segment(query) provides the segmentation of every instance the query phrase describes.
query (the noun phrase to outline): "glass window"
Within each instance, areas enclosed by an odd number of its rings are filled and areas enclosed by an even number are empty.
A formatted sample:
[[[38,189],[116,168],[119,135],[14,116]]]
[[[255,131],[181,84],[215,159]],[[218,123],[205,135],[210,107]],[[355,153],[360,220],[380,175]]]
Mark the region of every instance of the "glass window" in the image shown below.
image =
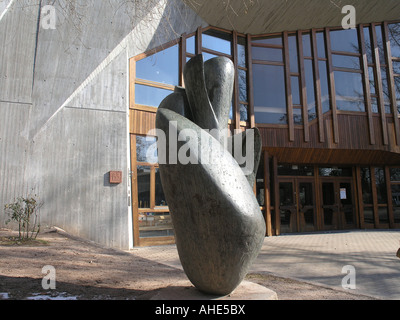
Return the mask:
[[[156,168],[155,171],[155,206],[158,207],[163,206],[167,206],[167,202],[165,197],[161,181],[161,177],[160,173],[159,168]]]
[[[191,37],[186,39],[186,51],[189,53],[193,54],[197,53],[195,51],[195,36],[193,36]]]
[[[265,37],[252,39],[252,42],[256,43],[274,45],[283,45],[282,38],[281,36],[269,36]]]
[[[174,232],[171,217],[169,213],[149,212],[144,213],[139,213],[139,224],[140,238],[148,238],[163,237],[174,236]]]
[[[243,102],[247,102],[248,101],[247,86],[247,72],[243,70],[239,69],[238,70],[239,88],[239,100]]]
[[[292,76],[291,79],[291,87],[292,93],[293,105],[301,105],[300,92],[299,77],[297,76]]]
[[[138,196],[138,204],[139,208],[150,208],[150,182],[151,168],[147,166],[137,166],[137,174]]]
[[[385,53],[384,43],[383,38],[382,31],[383,31],[381,26],[379,25],[375,26],[376,32],[377,43],[379,50],[380,63],[382,64],[386,64]]]
[[[202,53],[204,62],[210,60],[210,59],[218,57],[217,55],[212,54],[205,52]]]
[[[394,222],[396,223],[400,223],[400,184],[392,184],[391,187],[392,195],[392,199],[394,218]]]
[[[370,88],[371,94],[376,94],[376,91],[375,72],[373,67],[368,67],[369,75]]]
[[[338,110],[347,111],[358,111],[365,112],[364,94],[363,83],[362,75],[358,73],[344,72],[338,71],[334,71],[335,82],[336,88],[336,97],[338,108]]]
[[[309,33],[304,33],[302,37],[303,47],[303,53],[304,57],[312,57],[311,41],[311,37]]]
[[[252,56],[253,60],[262,60],[266,61],[283,62],[283,54],[282,49],[271,48],[257,47],[252,47]]]
[[[310,121],[311,121],[317,118],[316,109],[315,92],[314,88],[315,88],[314,84],[313,63],[311,60],[304,60],[305,78],[306,82],[307,100],[308,117]]]
[[[378,204],[387,204],[387,190],[386,185],[385,172],[383,168],[375,168],[375,176],[377,192]]]
[[[330,31],[331,45],[332,51],[337,51],[359,53],[359,48],[357,30],[355,29],[349,29],[345,30],[338,30]]]
[[[243,104],[240,104],[240,121],[246,121],[250,120],[248,118],[248,106]]]
[[[360,172],[361,174],[362,195],[364,204],[373,204],[372,190],[371,181],[371,172],[369,168],[361,168]]]
[[[299,71],[298,51],[297,42],[297,36],[295,35],[293,35],[288,37],[289,50],[290,66],[290,72],[294,73],[298,73]]]
[[[323,177],[333,177],[331,176],[338,177],[352,177],[352,168],[338,167],[330,167],[326,168],[319,168],[319,175]]]
[[[391,53],[392,57],[396,57],[400,58],[400,23],[396,23],[398,24],[389,24],[388,27],[389,38],[391,46]]]
[[[238,37],[238,43],[237,47],[238,57],[238,66],[246,68],[245,67],[247,66],[247,62],[246,45],[246,39],[242,37]]]
[[[318,62],[319,66],[320,81],[321,89],[321,97],[323,113],[325,113],[331,110],[330,101],[330,97],[328,79],[327,65],[326,61],[320,61]]]
[[[316,35],[317,43],[318,57],[321,58],[326,58],[325,40],[324,33],[322,32],[317,32]]]
[[[364,222],[367,224],[374,224],[374,211],[373,207],[367,206],[369,207],[364,206],[363,213],[364,211]]]
[[[156,138],[154,137],[136,136],[136,144],[137,158],[137,162],[142,162],[154,164],[158,162],[158,156],[157,151]]]
[[[174,91],[153,87],[144,85],[136,84],[135,87],[135,103],[137,104],[149,106],[158,107],[163,100]]]
[[[345,68],[356,69],[360,69],[360,58],[358,57],[342,55],[338,55],[334,54],[332,56],[332,63],[334,67]]]
[[[303,125],[303,121],[302,110],[298,108],[293,108],[293,114],[294,124],[297,125]]]
[[[393,72],[396,74],[400,74],[400,61],[393,61]]]
[[[366,50],[367,58],[369,64],[373,64],[374,63],[373,54],[372,44],[371,40],[370,29],[369,27],[364,27],[363,32],[364,30],[364,38],[365,46]]]
[[[137,61],[136,66],[136,77],[140,79],[148,80],[157,82],[162,83],[174,85],[179,85],[179,67],[178,63],[179,51],[179,45],[174,46],[169,48],[152,55],[144,59]]]
[[[292,165],[278,165],[278,175],[285,176],[314,176],[314,167],[310,166]]]
[[[253,64],[254,90],[255,118],[257,123],[287,124],[286,96],[284,66],[267,65]]]
[[[231,55],[231,46],[232,36],[229,34],[221,32],[214,30],[209,30],[205,32],[204,32],[202,36],[202,41],[203,41],[202,45],[205,49],[206,48],[226,54]]]

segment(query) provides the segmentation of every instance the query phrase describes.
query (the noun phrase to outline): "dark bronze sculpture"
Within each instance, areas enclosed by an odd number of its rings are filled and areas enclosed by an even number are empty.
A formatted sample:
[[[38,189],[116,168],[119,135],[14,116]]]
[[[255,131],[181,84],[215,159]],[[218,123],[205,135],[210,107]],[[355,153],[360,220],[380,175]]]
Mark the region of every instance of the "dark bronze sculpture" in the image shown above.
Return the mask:
[[[177,248],[183,268],[190,281],[203,293],[218,295],[227,295],[236,289],[244,279],[251,265],[258,255],[265,236],[265,223],[253,190],[261,152],[261,139],[257,128],[227,138],[229,114],[232,98],[234,78],[234,66],[228,58],[215,58],[204,63],[202,55],[198,55],[188,62],[184,70],[185,89],[179,88],[162,102],[157,113],[156,128],[166,134],[166,145],[158,144],[160,158],[166,159],[166,163],[160,163],[161,178],[164,191],[170,210],[174,227]],[[181,155],[189,156],[193,161],[182,161],[171,153],[181,149],[185,150]],[[235,160],[234,156],[241,153],[244,146],[246,163]],[[226,143],[235,147],[225,148]],[[249,151],[246,146],[253,146]]]

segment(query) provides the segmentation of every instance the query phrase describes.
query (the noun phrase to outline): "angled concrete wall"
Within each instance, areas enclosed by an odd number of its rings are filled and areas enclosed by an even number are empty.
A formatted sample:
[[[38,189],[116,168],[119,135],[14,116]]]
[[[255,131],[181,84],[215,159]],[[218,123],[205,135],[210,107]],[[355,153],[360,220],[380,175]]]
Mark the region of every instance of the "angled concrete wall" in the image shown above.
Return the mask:
[[[176,38],[184,32],[191,32],[205,23],[179,0],[143,0],[141,5],[136,1],[61,0],[55,2],[57,21],[55,30],[42,28],[39,12],[43,6],[54,1],[29,0],[31,6],[22,6],[28,0],[15,0],[2,4],[0,15],[7,9],[0,22],[0,43],[10,43],[0,53],[0,86],[6,90],[0,90],[0,209],[19,195],[36,194],[45,202],[41,212],[41,225],[58,226],[72,233],[108,246],[126,249],[132,245],[132,221],[130,208],[128,116],[129,100],[128,83],[129,79],[128,66],[129,58]],[[123,171],[123,184],[113,186],[108,183],[108,173],[112,170]],[[0,227],[4,226],[5,217],[1,210]]]

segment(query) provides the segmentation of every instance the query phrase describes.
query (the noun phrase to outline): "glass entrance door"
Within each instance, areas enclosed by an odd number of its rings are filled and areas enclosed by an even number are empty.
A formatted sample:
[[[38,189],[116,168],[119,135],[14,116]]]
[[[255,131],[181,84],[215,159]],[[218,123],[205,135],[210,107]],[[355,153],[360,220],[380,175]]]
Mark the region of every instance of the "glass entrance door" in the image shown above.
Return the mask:
[[[294,179],[281,179],[279,185],[280,207],[280,232],[285,233],[308,232],[316,230],[316,221],[315,216],[316,212],[315,207],[315,201],[314,180],[306,179],[292,178]]]
[[[324,179],[322,182],[322,212],[323,216],[322,218],[324,230],[329,230],[350,229],[355,227],[356,225],[353,185],[351,179],[329,180]]]

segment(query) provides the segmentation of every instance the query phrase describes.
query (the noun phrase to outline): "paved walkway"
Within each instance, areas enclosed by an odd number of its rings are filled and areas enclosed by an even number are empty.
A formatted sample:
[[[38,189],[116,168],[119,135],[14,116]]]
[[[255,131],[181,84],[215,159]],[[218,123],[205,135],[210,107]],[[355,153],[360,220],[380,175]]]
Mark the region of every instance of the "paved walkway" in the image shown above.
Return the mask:
[[[400,230],[375,231],[363,231],[358,231],[304,234],[300,235],[288,235],[266,238],[261,253],[249,272],[266,273],[322,285],[342,290],[342,280],[348,273],[342,273],[342,268],[349,265],[355,267],[356,277],[356,290],[351,290],[352,293],[361,294],[386,299],[400,300],[400,259],[395,255],[400,247]],[[133,250],[135,254],[144,258],[153,260],[166,265],[182,269],[175,245],[144,248],[137,248]]]

